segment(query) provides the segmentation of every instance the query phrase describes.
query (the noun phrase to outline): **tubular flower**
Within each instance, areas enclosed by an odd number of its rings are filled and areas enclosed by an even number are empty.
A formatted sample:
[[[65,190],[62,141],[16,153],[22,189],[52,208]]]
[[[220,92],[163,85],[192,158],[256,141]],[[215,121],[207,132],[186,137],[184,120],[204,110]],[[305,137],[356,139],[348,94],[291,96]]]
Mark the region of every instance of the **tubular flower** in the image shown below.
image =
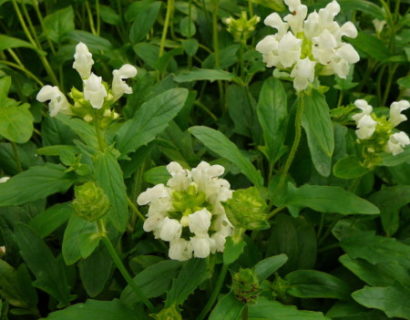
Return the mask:
[[[81,42],[76,45],[76,51],[75,49],[73,68],[78,71],[78,72],[83,80],[87,79],[91,74],[92,65],[94,64],[94,60],[92,59],[92,55],[89,51],[87,46],[83,43]]]
[[[130,94],[133,92],[131,87],[123,80],[135,77],[137,74],[137,69],[133,66],[129,64],[124,64],[120,69],[116,70],[113,71],[112,92],[115,100],[119,99],[123,94]]]
[[[104,101],[104,99],[107,95],[107,91],[103,84],[102,83],[102,78],[97,76],[93,73],[89,76],[89,78],[85,80],[83,80],[84,92],[84,98],[90,102],[91,106],[95,109],[101,109],[103,105]]]
[[[359,61],[359,55],[351,45],[342,41],[343,36],[353,38],[357,37],[357,29],[351,22],[347,22],[341,26],[333,20],[340,11],[340,6],[336,0],[329,3],[326,7],[307,15],[307,6],[301,4],[300,0],[284,0],[291,13],[282,19],[277,12],[265,17],[264,24],[278,31],[273,35],[268,35],[257,44],[256,50],[260,52],[267,67],[275,67],[290,72],[296,91],[303,91],[315,80],[315,74],[331,75],[335,74],[341,78],[346,78],[350,70],[350,65]],[[308,69],[304,72],[302,68]]]
[[[220,252],[224,250],[225,240],[232,232],[232,226],[226,215],[222,203],[231,198],[232,194],[229,183],[224,179],[218,178],[224,173],[224,167],[217,165],[211,165],[204,161],[191,170],[184,169],[176,162],[172,162],[166,167],[171,176],[166,185],[160,184],[146,190],[138,196],[137,201],[138,205],[149,205],[147,216],[143,227],[146,232],[153,232],[155,237],[170,243],[169,254],[170,259],[184,261],[193,257],[204,258],[215,252]]]
[[[49,104],[49,111],[51,117],[55,117],[59,112],[63,113],[70,114],[70,105],[67,100],[64,94],[60,91],[58,87],[54,86],[46,85],[41,88],[36,97],[36,99],[40,102],[50,101]]]
[[[380,146],[382,147],[382,151],[396,155],[402,152],[404,147],[410,144],[410,140],[407,134],[402,131],[397,132],[394,128],[408,118],[400,113],[410,108],[410,102],[403,100],[391,104],[389,113],[389,117],[377,117],[373,112],[373,108],[365,100],[356,100],[354,104],[362,111],[352,116],[352,118],[356,123],[357,128],[356,133],[359,141],[370,140],[369,144],[374,140],[375,144],[368,149],[373,152]]]

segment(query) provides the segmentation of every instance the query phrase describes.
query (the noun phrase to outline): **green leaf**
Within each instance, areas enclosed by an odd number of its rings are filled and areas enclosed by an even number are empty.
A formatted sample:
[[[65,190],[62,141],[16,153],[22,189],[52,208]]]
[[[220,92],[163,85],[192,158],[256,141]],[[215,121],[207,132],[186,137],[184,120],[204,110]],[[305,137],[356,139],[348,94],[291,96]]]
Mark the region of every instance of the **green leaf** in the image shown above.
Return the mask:
[[[218,299],[218,302],[209,317],[209,320],[235,320],[240,319],[243,309],[245,305],[237,300],[232,292],[224,295]]]
[[[60,203],[51,207],[37,215],[30,221],[30,225],[41,238],[44,238],[48,236],[67,221],[74,212],[72,207],[70,203]]]
[[[181,43],[183,48],[187,55],[191,57],[195,55],[199,47],[199,43],[198,40],[194,39],[186,39],[188,40],[183,40]]]
[[[260,124],[263,130],[263,134],[270,162],[272,164],[276,161],[281,154],[286,136],[288,117],[288,113],[287,96],[284,88],[280,80],[275,78],[270,78],[265,81],[260,92],[257,108],[257,113]]]
[[[0,78],[0,101],[5,101],[3,100],[7,99],[8,95],[11,85],[11,77],[7,76]],[[1,34],[0,36],[1,38]]]
[[[56,119],[60,122],[67,126],[76,133],[81,140],[94,149],[98,149],[98,143],[95,128],[91,125],[80,119],[70,117],[61,113],[57,115]]]
[[[271,9],[275,11],[283,12],[286,8],[283,2],[283,0],[252,0],[250,1]]]
[[[7,49],[20,48],[18,47],[35,48],[29,42],[16,38],[5,35],[0,35],[0,51],[7,50]]]
[[[146,102],[138,109],[133,118],[125,122],[116,134],[118,149],[123,153],[135,152],[138,148],[149,143],[168,126],[168,124],[177,114],[183,107],[188,95],[188,89],[177,88],[168,90],[158,95]]]
[[[156,1],[151,3],[141,2],[138,10],[134,10],[133,23],[130,29],[129,34],[129,38],[132,44],[138,43],[140,41],[144,39],[147,34],[154,24],[159,12],[161,6],[161,2]]]
[[[183,71],[174,76],[174,82],[180,83],[198,81],[210,81],[212,82],[218,80],[230,81],[234,78],[234,74],[230,73],[226,71],[213,69],[196,69],[189,71]]]
[[[192,294],[199,285],[208,277],[207,266],[207,259],[198,259],[194,258],[184,263],[182,268],[178,275],[178,277],[173,280],[171,288],[167,295],[165,306],[168,307],[174,304],[178,306],[183,304],[188,297],[188,296]]]
[[[51,40],[57,43],[61,41],[63,36],[75,29],[74,22],[74,12],[72,7],[68,5],[68,7],[55,11],[44,18],[44,32],[46,37]]]
[[[121,168],[115,156],[109,151],[104,152],[106,153],[98,153],[94,161],[95,167],[95,176],[97,185],[103,189],[110,201],[111,207],[108,212],[106,218],[112,223],[115,228],[121,232],[125,230],[128,222],[129,216],[127,198],[126,188]]]
[[[31,138],[33,130],[33,123],[34,119],[30,111],[29,112],[30,105],[26,103],[19,105],[13,100],[9,99],[5,99],[0,106],[0,135],[11,141],[18,143],[25,143]]]
[[[360,11],[380,20],[385,20],[385,16],[382,8],[373,3],[369,1],[363,0],[340,0],[338,1],[342,9],[342,11]]]
[[[329,320],[320,312],[308,311],[302,310],[298,310],[295,306],[289,305],[284,305],[276,301],[271,301],[264,298],[259,298],[255,304],[249,305],[249,320],[302,320]]]
[[[62,306],[68,305],[70,301],[70,289],[67,278],[66,270],[61,260],[54,257],[51,251],[40,237],[29,226],[22,224],[18,224],[15,229],[15,240],[20,250],[20,253],[27,265],[35,276],[37,280],[32,284],[36,287],[48,293],[60,302],[59,305]]]
[[[301,208],[309,207],[317,212],[347,214],[379,214],[379,209],[370,202],[359,197],[352,193],[341,188],[342,187],[330,186],[304,185],[299,188],[290,188],[286,200],[286,205],[295,206]]]
[[[369,170],[361,165],[360,160],[358,157],[354,156],[347,156],[337,161],[333,168],[333,174],[337,177],[343,179],[355,179],[360,177],[364,175],[369,172]]]
[[[350,296],[350,288],[345,282],[330,274],[324,272],[313,270],[297,270],[286,275],[285,279],[288,283],[289,287],[287,293],[295,297],[304,298],[331,298],[343,300],[348,300]]]
[[[13,306],[26,309],[35,309],[38,302],[37,294],[35,290],[32,286],[30,276],[28,271],[26,267],[22,265],[16,270],[6,262],[0,259],[0,296]]]
[[[189,132],[205,145],[207,148],[216,153],[220,156],[230,161],[256,186],[263,186],[263,178],[260,173],[253,165],[249,159],[245,157],[235,144],[228,139],[224,134],[214,129],[202,126],[194,126],[189,129]]]
[[[100,4],[100,16],[103,21],[109,24],[113,25],[117,25],[121,23],[121,19],[120,15],[116,13],[116,11],[112,8],[108,6]]]
[[[395,233],[399,227],[399,220],[400,208],[404,206],[410,202],[410,186],[398,185],[400,186],[386,187],[379,191],[371,195],[369,199],[371,201],[377,206],[379,207],[383,229],[384,229],[387,235],[391,235]]]
[[[261,282],[266,279],[275,272],[287,262],[288,258],[286,254],[281,254],[273,256],[264,259],[260,261],[255,265],[254,269],[257,276],[260,282]]]
[[[196,27],[194,23],[190,17],[185,17],[180,20],[179,28],[181,35],[187,38],[193,37],[195,35],[196,31]]]
[[[386,60],[391,56],[387,48],[381,40],[373,35],[363,32],[359,32],[357,38],[353,39],[349,39],[349,41],[361,54],[361,56],[368,57],[372,58],[378,61],[382,61]]]
[[[58,311],[50,313],[48,317],[42,320],[88,320],[92,319],[105,320],[138,320],[139,318],[138,314],[133,310],[129,309],[125,306],[124,306],[119,300],[115,299],[111,301],[88,300],[84,303],[81,303],[73,305],[63,310]]]
[[[73,181],[70,178],[65,172],[65,168],[59,165],[51,164],[49,163],[42,166],[34,166],[25,171],[14,176],[9,180],[6,183],[0,184],[0,207],[8,206],[19,205],[38,200],[43,199],[52,194],[59,192],[65,192],[71,185]]]
[[[378,309],[383,311],[390,317],[397,317],[406,319],[410,319],[410,306],[408,302],[410,299],[410,291],[407,289],[399,287],[389,286],[391,287],[364,287],[363,289],[353,292],[352,295],[353,299],[362,305],[368,308],[373,308]]]
[[[229,115],[233,122],[235,127],[234,132],[245,136],[252,137],[254,130],[253,121],[254,123],[254,112],[250,95],[247,88],[234,84],[228,86],[226,93],[226,104],[228,109]]]
[[[168,290],[172,280],[175,276],[182,263],[178,261],[170,260],[165,260],[157,263],[146,268],[137,275],[134,279],[135,284],[136,284],[146,298],[152,298],[160,296]],[[140,300],[135,294],[133,289],[128,285],[121,294],[121,301],[127,305],[131,306]]]
[[[225,248],[223,254],[223,262],[225,265],[229,265],[236,261],[241,255],[243,252],[246,242],[242,240],[238,241],[240,242],[236,242],[231,238],[233,237],[228,237],[226,241]]]
[[[76,31],[69,32],[66,36],[66,38],[76,43],[81,42],[85,43],[91,52],[95,51],[100,52],[107,52],[111,50],[112,49],[112,45],[110,41],[106,39],[86,31],[78,30],[74,30]]]
[[[304,103],[304,107],[302,117],[302,124],[307,136],[308,144],[311,155],[312,161],[317,171],[323,176],[329,176],[331,169],[331,161],[334,149],[334,139],[333,128],[327,103],[324,95],[316,91],[312,91],[312,95],[304,95],[299,98],[303,100],[299,103]]]
[[[69,265],[73,264],[82,258],[86,258],[91,255],[98,245],[101,237],[98,233],[98,229],[95,222],[89,222],[73,214],[70,219],[64,233],[63,241],[62,246],[62,255],[66,264]]]
[[[403,77],[399,79],[398,79],[397,83],[402,87],[406,88],[410,88],[410,76],[406,76],[404,77]]]
[[[159,166],[150,169],[146,171],[145,172],[143,176],[144,181],[150,184],[156,185],[157,184],[162,184],[160,183],[166,184],[166,183],[171,177],[165,166]]]

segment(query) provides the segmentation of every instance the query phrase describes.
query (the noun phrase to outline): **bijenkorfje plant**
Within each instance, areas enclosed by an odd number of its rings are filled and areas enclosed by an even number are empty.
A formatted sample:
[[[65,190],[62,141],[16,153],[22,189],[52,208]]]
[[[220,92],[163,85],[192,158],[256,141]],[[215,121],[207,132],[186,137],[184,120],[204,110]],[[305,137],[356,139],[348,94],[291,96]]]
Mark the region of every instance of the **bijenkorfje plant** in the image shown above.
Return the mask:
[[[70,104],[66,97],[57,86],[45,85],[38,93],[36,97],[38,101],[43,102],[49,101],[49,108],[50,116],[54,117],[59,113],[80,117],[87,122],[98,121],[98,125],[105,127],[113,120],[117,119],[119,115],[113,108],[114,103],[124,95],[132,93],[132,88],[127,84],[125,80],[137,76],[137,69],[133,66],[127,63],[120,68],[112,71],[113,77],[111,87],[99,77],[91,71],[94,62],[87,46],[81,42],[76,45],[74,57],[74,62],[72,66],[79,74],[83,83],[83,92],[73,87],[69,94],[74,104]]]
[[[301,4],[301,0],[284,0],[291,12],[282,19],[276,11],[264,19],[264,24],[277,30],[274,35],[268,35],[257,44],[256,48],[263,56],[263,60],[269,68],[275,67],[274,75],[283,77],[285,75],[293,80],[293,84],[296,91],[303,91],[313,84],[319,75],[330,75],[334,74],[344,79],[348,76],[351,66],[359,61],[359,55],[351,44],[343,42],[342,37],[356,38],[357,30],[354,24],[349,21],[340,26],[334,19],[340,13],[340,6],[336,0],[329,3],[326,7],[307,15],[308,9],[306,5]]]
[[[166,185],[160,184],[146,190],[138,196],[137,201],[139,205],[149,205],[147,216],[143,227],[146,232],[153,232],[156,238],[169,242],[169,255],[171,259],[183,261],[193,257],[204,258],[215,252],[223,252],[226,238],[232,233],[232,226],[227,217],[222,203],[233,197],[228,180],[219,178],[224,172],[224,168],[219,165],[211,165],[203,160],[199,165],[191,170],[185,169],[175,161],[167,165],[167,170],[171,176]]]

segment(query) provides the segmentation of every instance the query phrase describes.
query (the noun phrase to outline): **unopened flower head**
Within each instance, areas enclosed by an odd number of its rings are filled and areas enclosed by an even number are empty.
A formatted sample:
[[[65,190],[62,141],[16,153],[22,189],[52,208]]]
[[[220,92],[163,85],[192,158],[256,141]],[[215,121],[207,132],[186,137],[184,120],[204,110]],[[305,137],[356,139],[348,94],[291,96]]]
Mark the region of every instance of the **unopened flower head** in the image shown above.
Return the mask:
[[[193,257],[204,258],[215,252],[220,252],[224,250],[225,240],[232,232],[232,226],[227,217],[222,203],[231,198],[232,194],[229,182],[218,177],[224,173],[224,168],[219,165],[211,165],[204,161],[191,170],[184,169],[176,162],[172,162],[166,167],[171,176],[166,185],[160,184],[148,189],[137,197],[138,205],[149,205],[147,216],[143,227],[146,232],[153,232],[156,238],[170,242],[169,255],[171,259],[183,261]]]
[[[242,11],[240,18],[235,19],[231,17],[224,20],[228,27],[227,31],[231,33],[236,42],[246,43],[247,40],[252,34],[255,29],[256,24],[260,21],[260,17],[254,16],[248,19],[246,11]]]
[[[56,86],[45,85],[41,89],[37,94],[36,99],[40,102],[50,101],[49,104],[49,108],[50,116],[53,117],[60,113],[70,114],[70,105],[67,100],[64,94],[60,91],[58,87]]]
[[[288,71],[293,79],[294,88],[298,91],[304,91],[314,80],[316,75],[330,75],[335,74],[341,78],[346,78],[350,70],[350,65],[359,61],[359,55],[350,44],[343,42],[342,36],[353,38],[357,37],[357,29],[351,22],[347,22],[340,26],[334,19],[340,11],[340,6],[336,0],[329,3],[326,7],[307,15],[307,7],[298,0],[284,0],[291,13],[282,18],[277,13],[273,13],[265,18],[264,23],[277,31],[274,35],[268,35],[257,44],[256,50],[260,52],[267,67],[275,67],[281,70]]]
[[[405,100],[391,103],[388,119],[386,116],[378,117],[373,111],[373,107],[364,100],[360,99],[353,104],[362,111],[352,116],[352,118],[356,123],[357,128],[356,135],[361,143],[365,143],[368,149],[373,153],[379,150],[396,155],[402,152],[404,147],[410,144],[410,140],[408,136],[405,132],[393,129],[408,118],[401,113],[410,108],[410,103]]]

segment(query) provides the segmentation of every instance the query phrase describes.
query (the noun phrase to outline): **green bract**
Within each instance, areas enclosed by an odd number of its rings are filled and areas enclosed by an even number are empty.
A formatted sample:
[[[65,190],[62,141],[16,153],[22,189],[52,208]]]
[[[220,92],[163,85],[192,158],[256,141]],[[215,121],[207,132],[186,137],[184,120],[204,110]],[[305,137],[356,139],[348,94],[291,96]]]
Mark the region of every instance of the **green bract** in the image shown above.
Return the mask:
[[[110,208],[110,202],[107,196],[104,192],[103,189],[96,185],[96,182],[90,181],[82,185],[74,187],[74,199],[72,203],[74,209],[76,214],[80,217],[90,222],[95,221],[105,216]]]

